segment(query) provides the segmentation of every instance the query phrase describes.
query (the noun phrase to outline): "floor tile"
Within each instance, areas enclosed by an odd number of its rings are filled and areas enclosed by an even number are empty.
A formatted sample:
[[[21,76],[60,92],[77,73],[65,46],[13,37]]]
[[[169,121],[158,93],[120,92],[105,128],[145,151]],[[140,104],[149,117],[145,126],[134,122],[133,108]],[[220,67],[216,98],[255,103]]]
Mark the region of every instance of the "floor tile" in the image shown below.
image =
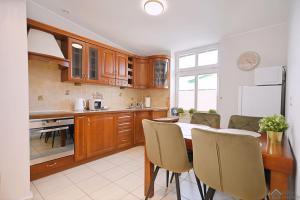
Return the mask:
[[[121,199],[123,200],[141,200],[139,198],[131,194],[130,194],[126,195],[126,196]]]
[[[97,173],[92,170],[88,168],[81,168],[81,169],[74,171],[73,172],[66,175],[72,182],[77,183],[78,183],[84,180],[94,176],[97,175],[95,174]]]
[[[56,192],[50,195],[45,197],[45,200],[77,200],[85,196],[85,195],[81,190],[74,186],[70,186],[70,187],[65,188],[62,190],[58,192]]]
[[[114,167],[115,167],[117,166],[107,161],[103,160],[98,160],[97,162],[93,162],[95,163],[91,165],[88,165],[89,168],[98,173],[102,173],[109,170],[110,169]]]
[[[50,177],[52,178],[47,180],[49,181],[44,182],[46,181],[38,182],[34,182],[34,184],[36,188],[40,193],[42,196],[43,197],[50,195],[61,190],[62,190],[67,187],[72,186],[73,183],[66,177],[64,176],[59,176],[55,177]]]
[[[133,160],[127,157],[120,154],[115,154],[117,155],[108,156],[110,157],[105,157],[104,160],[105,160],[112,163],[112,164],[119,165],[120,165],[127,162],[133,161]]]
[[[124,197],[129,194],[128,192],[117,185],[113,183],[112,183],[89,195],[90,196],[95,200],[120,200]]]
[[[143,185],[143,179],[133,174],[130,174],[116,181],[115,183],[123,188],[129,192],[133,191],[134,190],[140,186]]]
[[[110,169],[101,173],[100,174],[107,179],[111,181],[116,181],[123,177],[124,177],[130,174],[131,172],[128,171],[123,169],[124,168],[118,167],[114,167]]]
[[[170,192],[172,191],[168,188],[161,187],[159,186],[155,186],[154,196],[156,199],[160,199],[166,195]],[[144,199],[145,195],[144,197],[144,185],[142,185],[140,186],[131,192],[133,194],[139,198],[142,199]]]
[[[96,175],[77,184],[78,187],[83,191],[88,194],[90,194],[110,184],[111,182],[105,178],[99,175]]]
[[[65,175],[79,171],[82,169],[87,168],[87,166],[85,165],[80,165],[75,167],[74,167],[66,170],[62,172],[61,173]]]

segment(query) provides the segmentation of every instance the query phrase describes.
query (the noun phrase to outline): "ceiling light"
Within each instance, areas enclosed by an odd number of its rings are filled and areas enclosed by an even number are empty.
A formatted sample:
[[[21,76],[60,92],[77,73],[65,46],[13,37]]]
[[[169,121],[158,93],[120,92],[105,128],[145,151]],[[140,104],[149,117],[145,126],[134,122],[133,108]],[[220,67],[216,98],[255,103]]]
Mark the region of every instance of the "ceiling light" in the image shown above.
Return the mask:
[[[149,15],[153,15],[156,16],[162,14],[164,10],[164,6],[162,2],[158,0],[150,0],[146,1],[144,5],[144,9]]]

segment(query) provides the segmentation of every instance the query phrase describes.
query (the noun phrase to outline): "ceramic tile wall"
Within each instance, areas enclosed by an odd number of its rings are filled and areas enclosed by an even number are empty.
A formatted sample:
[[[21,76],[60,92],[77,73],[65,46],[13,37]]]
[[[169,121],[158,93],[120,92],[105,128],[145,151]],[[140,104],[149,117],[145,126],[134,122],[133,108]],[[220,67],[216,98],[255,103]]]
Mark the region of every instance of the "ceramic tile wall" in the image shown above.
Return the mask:
[[[128,107],[129,104],[136,101],[141,102],[144,96],[151,96],[152,107],[167,107],[169,104],[169,90],[153,89],[142,90],[138,89],[121,89],[117,87],[108,86],[83,84],[79,86],[75,85],[72,83],[61,82],[61,72],[57,65],[40,61],[32,60],[29,63],[29,101],[30,111],[63,110],[72,110],[76,98],[81,98],[88,99],[92,98],[93,94],[98,93],[103,95],[103,103],[113,109],[120,109]]]

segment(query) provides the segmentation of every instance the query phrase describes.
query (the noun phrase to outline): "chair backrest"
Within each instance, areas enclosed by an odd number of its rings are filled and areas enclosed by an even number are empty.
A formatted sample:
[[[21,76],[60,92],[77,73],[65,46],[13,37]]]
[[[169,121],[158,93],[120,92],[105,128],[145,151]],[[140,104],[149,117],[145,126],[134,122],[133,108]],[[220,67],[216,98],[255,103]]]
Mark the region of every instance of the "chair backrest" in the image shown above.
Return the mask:
[[[267,191],[266,187],[262,157],[258,139],[254,137],[245,135],[236,135],[205,130],[196,129],[192,129],[193,153],[193,161],[195,173],[199,179],[214,189],[224,192],[234,197],[241,199],[263,199],[265,196]]]
[[[209,113],[205,113],[197,112],[192,115],[191,122],[193,124],[199,124],[206,125],[213,128],[220,128],[220,115],[218,114]]]
[[[145,142],[146,152],[149,159],[152,163],[170,171],[180,173],[190,169],[190,165],[187,154],[185,142],[180,128],[178,125],[171,123],[166,123],[156,122],[145,119],[142,121],[143,125],[145,138]]]
[[[261,117],[254,117],[246,116],[236,115],[232,115],[229,122],[228,128],[237,129],[239,129],[251,131],[258,132],[259,128],[259,119],[260,121]]]

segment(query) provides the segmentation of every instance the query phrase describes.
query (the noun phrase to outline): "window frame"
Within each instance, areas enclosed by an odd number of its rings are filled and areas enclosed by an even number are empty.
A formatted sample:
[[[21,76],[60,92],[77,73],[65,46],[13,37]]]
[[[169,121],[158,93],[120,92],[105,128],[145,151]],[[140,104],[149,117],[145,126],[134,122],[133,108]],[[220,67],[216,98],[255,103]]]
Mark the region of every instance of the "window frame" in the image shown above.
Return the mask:
[[[179,77],[186,76],[195,76],[195,90],[194,109],[197,109],[198,105],[197,106],[198,102],[197,100],[198,96],[198,76],[201,75],[208,74],[212,74],[216,73],[217,75],[217,101],[216,110],[218,110],[219,88],[219,70],[220,54],[220,50],[217,43],[213,45],[211,45],[193,49],[184,51],[176,52],[175,55],[175,106],[178,107],[179,99],[178,97],[179,93]],[[198,66],[198,54],[214,50],[218,50],[218,62],[215,64],[210,65]],[[192,54],[196,55],[195,58],[195,67],[186,68],[180,69],[179,66],[179,58],[185,56],[192,55]]]

